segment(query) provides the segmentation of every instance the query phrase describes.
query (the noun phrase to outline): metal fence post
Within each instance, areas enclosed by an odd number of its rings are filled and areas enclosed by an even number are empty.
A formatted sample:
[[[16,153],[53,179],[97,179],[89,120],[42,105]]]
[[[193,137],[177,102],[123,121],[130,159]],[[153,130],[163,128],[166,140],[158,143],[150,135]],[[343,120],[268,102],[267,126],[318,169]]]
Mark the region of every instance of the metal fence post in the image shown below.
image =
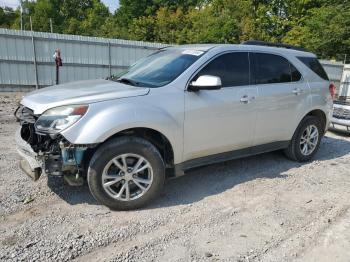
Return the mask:
[[[32,26],[32,19],[30,15],[31,36],[32,43],[33,55],[34,69],[35,73],[36,89],[40,88],[39,87],[38,78],[38,71],[36,57],[36,50],[35,45],[34,34]]]
[[[111,68],[111,45],[109,40],[108,43],[108,51],[109,65],[109,77],[113,76],[112,75]]]

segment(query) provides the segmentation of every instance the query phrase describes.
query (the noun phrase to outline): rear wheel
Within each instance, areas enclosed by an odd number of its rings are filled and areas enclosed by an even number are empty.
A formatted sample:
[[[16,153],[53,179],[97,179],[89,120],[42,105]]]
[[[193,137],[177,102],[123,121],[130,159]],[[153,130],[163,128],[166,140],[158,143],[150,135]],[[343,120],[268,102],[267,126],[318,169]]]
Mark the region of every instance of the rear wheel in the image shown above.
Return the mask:
[[[303,162],[311,160],[317,152],[319,148],[320,142],[323,134],[321,122],[317,117],[312,116],[308,116],[304,118],[295,132],[289,146],[285,151],[286,156],[291,159],[297,161]]]
[[[95,153],[90,162],[88,173],[88,182],[92,195],[101,203],[115,210],[128,210],[143,207],[153,199],[158,196],[163,186],[165,177],[164,164],[161,156],[157,149],[150,143],[143,139],[135,137],[120,137],[112,140],[101,146]]]

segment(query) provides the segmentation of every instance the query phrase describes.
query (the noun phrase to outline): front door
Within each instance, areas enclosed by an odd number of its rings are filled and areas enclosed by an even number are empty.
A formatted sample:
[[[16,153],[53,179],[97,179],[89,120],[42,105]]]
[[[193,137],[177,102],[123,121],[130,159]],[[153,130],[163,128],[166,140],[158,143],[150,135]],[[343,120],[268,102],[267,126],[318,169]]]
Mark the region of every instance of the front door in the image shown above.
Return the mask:
[[[185,96],[185,113],[184,136],[184,161],[245,148],[252,146],[252,142],[255,126],[256,115],[255,104],[255,99],[257,95],[257,90],[255,86],[250,87],[250,75],[249,54],[246,52],[232,52],[219,55],[202,68],[192,80],[196,80],[199,76],[206,75],[217,76],[221,78],[222,84],[222,88],[218,90],[201,90],[197,92],[192,92],[186,91]]]

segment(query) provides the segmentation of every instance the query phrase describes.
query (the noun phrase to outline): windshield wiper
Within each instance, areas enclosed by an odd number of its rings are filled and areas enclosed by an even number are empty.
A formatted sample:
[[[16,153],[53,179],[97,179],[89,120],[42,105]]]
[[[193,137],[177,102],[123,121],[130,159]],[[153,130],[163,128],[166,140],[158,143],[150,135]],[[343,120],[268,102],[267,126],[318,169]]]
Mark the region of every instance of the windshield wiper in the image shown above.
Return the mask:
[[[111,79],[111,80],[122,83],[134,86],[138,86],[139,84],[139,83],[131,79],[127,78],[120,78],[116,79]]]

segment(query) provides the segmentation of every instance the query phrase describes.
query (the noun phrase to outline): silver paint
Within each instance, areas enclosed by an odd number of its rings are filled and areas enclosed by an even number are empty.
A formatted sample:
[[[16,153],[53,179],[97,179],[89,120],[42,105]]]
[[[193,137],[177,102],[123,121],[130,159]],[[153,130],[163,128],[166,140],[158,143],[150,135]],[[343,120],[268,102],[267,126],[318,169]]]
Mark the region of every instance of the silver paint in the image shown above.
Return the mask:
[[[199,157],[272,142],[290,140],[296,128],[304,116],[314,109],[322,110],[326,115],[328,125],[332,110],[332,101],[328,90],[329,82],[321,79],[296,58],[296,56],[315,56],[310,53],[280,48],[238,45],[199,45],[191,46],[171,47],[177,48],[208,51],[174,81],[164,87],[154,88],[131,87],[123,84],[101,80],[77,82],[40,90],[25,97],[21,103],[39,114],[50,108],[61,105],[74,104],[89,104],[89,109],[85,116],[72,126],[60,132],[68,141],[74,144],[90,144],[101,143],[113,135],[121,131],[132,128],[150,128],[163,134],[171,143],[174,153],[174,163],[176,164]],[[208,60],[222,52],[251,51],[267,52],[280,55],[289,59],[303,75],[303,79],[297,83],[257,85],[223,88],[219,90],[205,90],[197,92],[190,92],[186,90],[194,75]]]

